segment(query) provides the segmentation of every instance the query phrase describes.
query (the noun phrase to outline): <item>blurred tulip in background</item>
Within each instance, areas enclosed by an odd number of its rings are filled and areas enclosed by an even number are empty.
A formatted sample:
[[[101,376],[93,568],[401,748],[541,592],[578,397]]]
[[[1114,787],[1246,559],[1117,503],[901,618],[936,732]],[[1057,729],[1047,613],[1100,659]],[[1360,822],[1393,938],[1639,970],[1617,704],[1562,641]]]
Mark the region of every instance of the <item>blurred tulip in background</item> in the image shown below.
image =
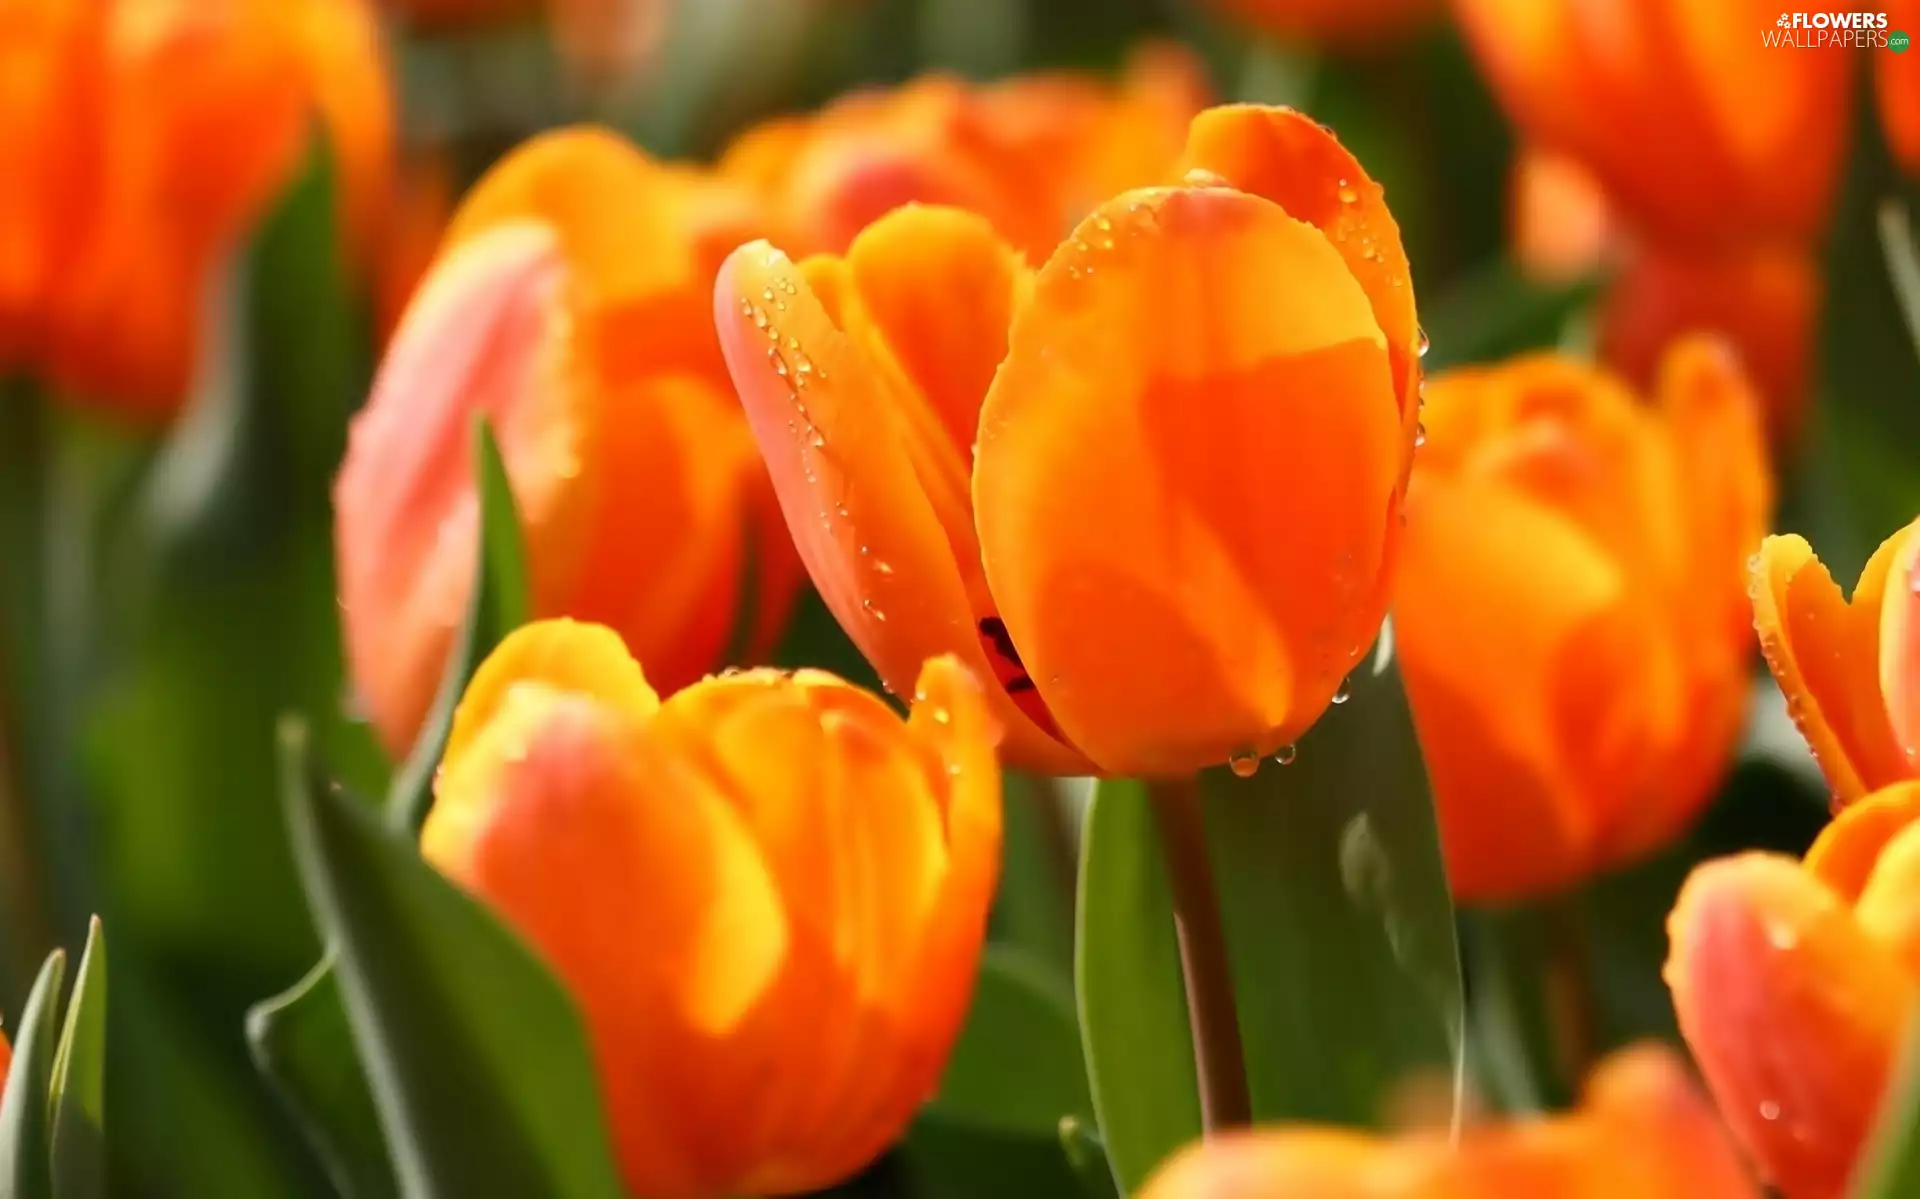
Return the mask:
[[[10,0],[0,8],[0,72],[9,82],[0,96],[0,176],[10,181],[0,196],[0,366],[29,370],[70,396],[147,422],[171,417],[187,399],[221,270],[269,204],[295,177],[316,117],[338,167],[340,206],[352,253],[368,270],[379,245],[392,176],[394,117],[374,15],[361,0]]]
[[[1757,1199],[1758,1193],[1719,1120],[1676,1055],[1663,1047],[1644,1045],[1618,1052],[1594,1069],[1578,1110],[1549,1118],[1470,1126],[1457,1147],[1437,1133],[1385,1138],[1347,1130],[1300,1128],[1263,1129],[1193,1146],[1168,1163],[1142,1193],[1143,1199],[1479,1199]]]
[[[1698,339],[1673,349],[1651,409],[1611,374],[1562,357],[1539,356],[1441,375],[1427,387],[1427,441],[1417,458],[1394,606],[1396,646],[1428,765],[1452,886],[1468,902],[1511,901],[1561,889],[1650,853],[1686,829],[1729,766],[1745,714],[1751,646],[1742,565],[1767,528],[1772,488],[1750,387],[1721,345]]]
[[[1712,861],[1695,869],[1668,920],[1672,946],[1666,970],[1682,1030],[1729,1124],[1770,1182],[1788,1199],[1826,1199],[1844,1194],[1889,1079],[1920,975],[1920,784],[1902,783],[1873,793],[1839,813],[1800,863],[1780,855],[1752,853]]]
[[[1001,804],[995,728],[979,685],[950,657],[926,664],[905,723],[879,699],[821,672],[752,671],[703,680],[661,702],[615,634],[599,626],[540,621],[511,635],[482,666],[461,702],[422,840],[424,855],[525,935],[573,991],[590,1030],[625,1182],[635,1195],[678,1197],[792,1193],[837,1183],[882,1152],[934,1087],[968,1004],[999,864]]]
[[[762,243],[741,248],[722,271],[715,301],[724,349],[803,559],[842,625],[897,691],[929,655],[951,651],[990,679],[1013,761],[1053,771],[1176,774],[1288,744],[1318,717],[1379,626],[1413,435],[1419,340],[1404,255],[1379,189],[1325,129],[1289,110],[1213,109],[1194,121],[1183,186],[1128,192],[1098,207],[1034,274],[982,219],[946,209],[906,208],[876,222],[846,253],[797,264]]]
[[[1279,36],[1349,46],[1393,38],[1403,38],[1427,28],[1443,7],[1439,0],[1210,0],[1213,6],[1231,19],[1241,20]]]
[[[744,655],[764,655],[783,623],[798,576],[760,464],[727,383],[708,314],[710,287],[722,253],[757,230],[751,198],[695,168],[654,162],[609,132],[583,128],[549,134],[511,154],[471,192],[453,219],[442,256],[398,331],[354,434],[336,486],[336,541],[346,642],[354,682],[382,739],[396,755],[410,745],[432,699],[469,591],[479,510],[468,450],[473,419],[483,414],[495,424],[530,545],[535,611],[601,621],[618,630],[664,687],[682,686],[723,663],[738,624]],[[750,558],[757,564],[753,593],[742,592]]]
[[[1116,83],[1061,70],[977,86],[944,74],[925,77],[897,87],[852,93],[814,114],[776,118],[746,131],[725,151],[720,170],[764,194],[777,215],[776,224],[790,253],[845,252],[861,229],[893,209],[910,202],[950,205],[979,214],[1032,263],[1040,263],[1096,204],[1120,191],[1161,181],[1181,151],[1190,119],[1208,102],[1208,87],[1197,59],[1180,47],[1156,44],[1136,52]]]

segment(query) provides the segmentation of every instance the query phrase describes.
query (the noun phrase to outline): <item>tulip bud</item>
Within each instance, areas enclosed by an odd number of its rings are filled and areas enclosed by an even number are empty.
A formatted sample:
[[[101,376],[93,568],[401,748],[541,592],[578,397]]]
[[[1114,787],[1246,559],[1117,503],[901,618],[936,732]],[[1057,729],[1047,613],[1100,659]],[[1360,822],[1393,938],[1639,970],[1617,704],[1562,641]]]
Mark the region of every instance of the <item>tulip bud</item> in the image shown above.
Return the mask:
[[[1711,342],[1678,346],[1665,365],[1657,409],[1644,408],[1616,378],[1579,363],[1544,355],[1438,378],[1427,388],[1427,441],[1418,458],[1394,603],[1396,648],[1427,764],[1453,891],[1467,902],[1508,902],[1566,886],[1659,848],[1687,826],[1726,769],[1745,714],[1749,646],[1741,563],[1765,531],[1771,489],[1752,396],[1729,356]]]
[[[1286,1127],[1237,1133],[1190,1146],[1162,1167],[1142,1192],[1142,1199],[1495,1199],[1526,1196],[1559,1199],[1756,1199],[1757,1193],[1720,1124],[1671,1050],[1649,1045],[1620,1051],[1599,1065],[1589,1081],[1581,1108],[1565,1115],[1469,1128],[1456,1147],[1440,1134],[1408,1135],[1391,1139],[1343,1130]]]
[[[1844,1194],[1879,1110],[1920,975],[1920,783],[1908,782],[1876,792],[1840,813],[1800,863],[1779,855],[1750,853],[1703,864],[1688,879],[1668,920],[1671,948],[1665,971],[1683,1033],[1726,1119],[1764,1175],[1788,1199],[1826,1199]]]
[[[1920,774],[1920,631],[1914,619],[1920,607],[1915,560],[1920,553],[1920,520],[1889,537],[1870,558],[1848,601],[1802,536],[1769,536],[1752,561],[1754,621],[1769,665],[1785,697],[1789,711],[1828,780],[1835,806],[1852,802],[1868,792]]]
[[[979,218],[948,209],[903,208],[868,228],[845,255],[796,264],[764,243],[741,247],[723,268],[714,298],[724,351],[802,558],[843,626],[895,690],[908,685],[923,658],[950,651],[987,679],[1015,761],[1050,772],[1176,775],[1289,744],[1319,717],[1380,626],[1400,525],[1397,514],[1412,449],[1419,338],[1404,253],[1378,188],[1325,129],[1288,109],[1212,109],[1193,123],[1184,185],[1126,193],[1101,205],[1036,273]]]
[[[398,755],[410,745],[432,701],[470,588],[479,516],[469,451],[474,417],[486,415],[499,441],[528,542],[533,611],[599,621],[617,629],[666,686],[683,685],[720,664],[739,611],[745,610],[754,652],[763,652],[782,625],[797,571],[719,360],[706,301],[722,242],[735,245],[738,196],[681,168],[652,163],[608,134],[576,129],[538,139],[505,160],[474,190],[452,222],[447,249],[402,321],[353,433],[335,490],[336,548],[347,653],[355,686],[386,746]],[[750,530],[756,525],[759,571],[757,595],[739,594]]]
[[[820,672],[753,671],[705,679],[661,702],[610,629],[551,620],[512,633],[478,671],[459,707],[421,843],[426,859],[491,907],[544,957],[578,1002],[598,1066],[624,1180],[634,1194],[671,1199],[816,1191],[855,1173],[894,1140],[935,1086],[969,1000],[998,869],[1001,801],[992,722],[981,690],[954,659],[927,662],[905,723],[875,697]]]

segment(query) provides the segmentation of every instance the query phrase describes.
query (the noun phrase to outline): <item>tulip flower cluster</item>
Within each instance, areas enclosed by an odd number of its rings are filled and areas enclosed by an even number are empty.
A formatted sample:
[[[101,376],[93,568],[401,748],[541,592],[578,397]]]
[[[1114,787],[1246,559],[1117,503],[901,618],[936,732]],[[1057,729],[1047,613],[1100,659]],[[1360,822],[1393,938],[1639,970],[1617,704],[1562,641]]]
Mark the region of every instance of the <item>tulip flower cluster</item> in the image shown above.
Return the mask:
[[[1269,79],[1283,59],[1081,0],[1003,0],[965,53],[930,44],[967,3],[754,5],[660,0],[0,0],[0,987],[18,1053],[0,1036],[0,1196],[332,1193],[686,1199],[813,1194],[1109,1193],[1146,1199],[1902,1199],[1879,1178],[1920,1146],[1920,1077],[1903,1079],[1920,970],[1920,520],[1887,538],[1847,596],[1781,509],[1830,535],[1829,478],[1908,505],[1911,419],[1838,411],[1839,469],[1773,477],[1816,384],[1813,332],[1851,283],[1826,257],[1864,68],[1898,169],[1920,173],[1920,59],[1900,53],[1920,0],[1898,3],[1878,57],[1767,44],[1797,18],[1738,0],[1206,0],[1196,29],[1277,36],[1315,78]],[[1508,297],[1499,222],[1447,222],[1498,199],[1432,168],[1460,107],[1419,89],[1470,61],[1518,132],[1509,235],[1524,265],[1564,283],[1610,268],[1605,294]],[[70,986],[54,953],[18,1008],[25,959],[75,931],[92,904],[127,932],[110,1021],[98,926]],[[736,25],[795,15],[795,76],[732,94]],[[606,83],[654,55],[669,27],[687,36],[642,113]],[[1213,98],[1300,83],[1339,131],[1294,108]],[[926,69],[998,57],[1036,69],[995,79]],[[1749,718],[1776,683],[1799,737]],[[1869,365],[1905,395],[1909,357]],[[1094,11],[1124,36],[1067,38]]]

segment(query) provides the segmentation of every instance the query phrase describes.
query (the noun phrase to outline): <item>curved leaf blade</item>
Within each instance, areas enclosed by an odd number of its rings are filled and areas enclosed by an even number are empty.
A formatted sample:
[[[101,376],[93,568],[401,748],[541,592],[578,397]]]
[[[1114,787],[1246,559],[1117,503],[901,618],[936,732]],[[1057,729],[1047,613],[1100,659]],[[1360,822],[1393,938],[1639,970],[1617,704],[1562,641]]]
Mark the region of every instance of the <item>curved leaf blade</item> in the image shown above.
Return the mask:
[[[956,1123],[1044,1140],[1055,1138],[1061,1119],[1071,1117],[1091,1118],[1092,1106],[1085,1079],[1071,996],[1046,966],[1031,955],[1005,945],[989,945],[984,956],[966,1024],[950,1056],[938,1095],[928,1111]]]
[[[282,732],[283,784],[297,863],[317,920],[335,947],[335,970],[348,1019],[393,1156],[402,1194],[428,1199],[457,1199],[480,1194],[540,1195],[560,1199],[623,1199],[596,1079],[579,1019],[568,996],[529,949],[479,906],[421,860],[413,844],[382,824],[372,811],[320,777],[310,759],[303,728],[292,722]]]
[[[385,1199],[398,1194],[392,1161],[350,1028],[334,968],[335,958],[331,947],[314,968],[291,989],[257,1005],[248,1012],[246,1032],[254,1062],[296,1118],[340,1193],[360,1199]]]
[[[480,543],[465,617],[431,711],[406,762],[396,773],[388,798],[388,814],[395,827],[409,833],[418,832],[432,803],[432,783],[450,735],[455,709],[474,673],[500,640],[529,619],[530,589],[524,532],[498,443],[484,417],[478,417],[474,434],[474,475],[480,499]]]
[[[1123,1194],[1138,1189],[1162,1159],[1202,1132],[1196,1073],[1168,881],[1145,788],[1133,780],[1103,780],[1097,785],[1084,825],[1076,918],[1076,993],[1088,1080],[1097,1122]]]
[[[58,1199],[96,1199],[105,1194],[104,1100],[107,1029],[107,971],[106,948],[99,918],[91,920],[54,1063],[51,1082],[52,1127],[51,1162],[53,1190]]]
[[[65,971],[65,952],[55,949],[45,961],[22,1011],[18,1037],[0,1103],[0,1199],[50,1199],[54,1195],[51,1168],[50,1086],[57,1047],[59,994]]]

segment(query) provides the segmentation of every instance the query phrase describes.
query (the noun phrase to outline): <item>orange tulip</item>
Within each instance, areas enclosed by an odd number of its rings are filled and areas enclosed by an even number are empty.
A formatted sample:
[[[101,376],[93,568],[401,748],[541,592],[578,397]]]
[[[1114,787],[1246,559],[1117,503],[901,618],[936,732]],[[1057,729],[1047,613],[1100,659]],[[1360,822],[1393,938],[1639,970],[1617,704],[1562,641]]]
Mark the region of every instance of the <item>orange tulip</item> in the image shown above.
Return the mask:
[[[1753,612],[1763,651],[1787,702],[1788,709],[1822,769],[1837,807],[1890,784],[1920,776],[1920,663],[1919,592],[1920,520],[1888,538],[1869,560],[1848,602],[1802,536],[1781,534],[1767,538],[1751,563],[1754,573]]]
[[[1712,861],[1694,869],[1669,919],[1671,947],[1666,972],[1682,1031],[1735,1135],[1786,1199],[1839,1199],[1873,1124],[1920,980],[1920,783],[1908,781],[1876,792],[1838,814],[1800,864],[1780,855],[1752,853]]]
[[[1142,1193],[1142,1199],[1575,1199],[1757,1199],[1757,1193],[1720,1124],[1672,1052],[1647,1045],[1616,1053],[1594,1071],[1581,1110],[1564,1116],[1470,1128],[1456,1150],[1439,1135],[1412,1135],[1392,1140],[1345,1130],[1298,1128],[1244,1132],[1192,1145],[1161,1168]]]
[[[538,137],[505,159],[469,196],[449,227],[446,252],[407,312],[355,427],[335,491],[339,583],[351,673],[382,740],[397,754],[409,746],[432,700],[470,586],[478,508],[469,447],[473,419],[484,413],[494,426],[526,529],[535,612],[600,621],[618,629],[664,685],[682,686],[720,663],[738,609],[750,609],[752,652],[764,652],[782,625],[799,573],[720,361],[708,299],[720,257],[751,229],[752,208],[728,187],[688,168],[652,162],[608,132],[579,128]],[[759,567],[757,595],[738,594],[751,533]]]
[[[376,257],[373,295],[375,320],[382,344],[390,341],[417,289],[429,272],[444,236],[454,202],[455,188],[450,167],[439,158],[427,157],[407,164],[397,177],[390,209],[382,223]]]
[[[1808,243],[1821,232],[1832,203],[1847,136],[1855,55],[1832,48],[1818,51],[1761,44],[1781,10],[1768,0],[1454,0],[1461,26],[1504,106],[1530,144],[1570,156],[1592,171],[1633,226],[1654,241],[1701,250],[1773,238]]]
[[[1405,255],[1379,189],[1325,129],[1291,110],[1232,107],[1205,112],[1193,124],[1185,185],[1128,192],[1100,206],[1036,273],[981,218],[949,209],[906,207],[870,226],[845,255],[795,263],[762,242],[740,248],[722,270],[714,298],[724,351],[802,558],[839,621],[895,690],[908,686],[925,657],[951,652],[987,679],[1015,761],[1062,773],[1176,774],[1289,744],[1321,714],[1381,623],[1414,433],[1419,339]]]
[[[11,180],[0,208],[0,367],[30,369],[77,398],[104,402],[129,415],[162,419],[179,409],[193,374],[199,317],[217,270],[291,176],[315,114],[323,118],[343,175],[342,208],[355,247],[370,247],[388,183],[392,114],[374,20],[360,0],[0,0],[0,65],[9,83],[0,96],[0,174]]]
[[[426,859],[493,908],[540,952],[579,1003],[596,1059],[624,1180],[634,1194],[670,1199],[820,1190],[856,1172],[895,1139],[936,1084],[970,998],[998,867],[1001,809],[992,722],[980,688],[952,658],[927,662],[904,724],[877,698],[824,673],[759,671],[709,678],[661,702],[611,630],[555,620],[512,633],[479,670],[460,706],[421,842]]]
[[[861,230],[896,207],[913,202],[949,205],[982,214],[999,235],[1039,263],[1071,228],[1098,202],[1120,191],[1160,181],[1179,154],[1188,122],[1207,100],[1200,64],[1182,48],[1151,46],[1135,55],[1120,82],[1111,85],[1068,72],[1025,76],[982,87],[936,74],[894,89],[854,93],[810,117],[782,118],[754,128],[736,140],[723,158],[721,171],[754,187],[774,205],[794,253],[844,252]]]
[[[1715,343],[1695,340],[1677,347],[1663,369],[1657,409],[1644,408],[1620,381],[1598,369],[1547,354],[1452,373],[1427,388],[1427,428],[1408,501],[1408,527],[1394,599],[1396,647],[1433,788],[1454,893],[1469,901],[1511,901],[1561,887],[1653,851],[1681,831],[1709,796],[1727,765],[1744,716],[1750,647],[1741,563],[1763,537],[1771,492],[1752,394],[1729,356]]]
[[[1885,53],[1874,56],[1874,78],[1882,126],[1896,162],[1910,175],[1920,174],[1920,56],[1912,53]],[[1879,7],[1888,13],[1890,29],[1911,35],[1920,30],[1920,0],[1888,0]]]
[[[1602,268],[1614,254],[1618,223],[1607,198],[1597,181],[1579,162],[1564,155],[1528,148],[1517,156],[1511,180],[1511,237],[1515,259],[1530,276],[1551,284],[1569,284]]]
[[[1715,256],[1691,256],[1646,246],[1628,255],[1624,272],[1610,285],[1600,310],[1599,351],[1603,360],[1637,386],[1651,386],[1667,348],[1684,333],[1699,332],[1717,335],[1734,348],[1764,399],[1765,425],[1774,446],[1791,446],[1796,442],[1810,394],[1809,381],[1822,288],[1817,254],[1812,248],[1777,242]]]
[[[1228,14],[1283,37],[1342,43],[1358,43],[1406,33],[1427,27],[1441,7],[1439,0],[1213,0],[1215,6]]]

